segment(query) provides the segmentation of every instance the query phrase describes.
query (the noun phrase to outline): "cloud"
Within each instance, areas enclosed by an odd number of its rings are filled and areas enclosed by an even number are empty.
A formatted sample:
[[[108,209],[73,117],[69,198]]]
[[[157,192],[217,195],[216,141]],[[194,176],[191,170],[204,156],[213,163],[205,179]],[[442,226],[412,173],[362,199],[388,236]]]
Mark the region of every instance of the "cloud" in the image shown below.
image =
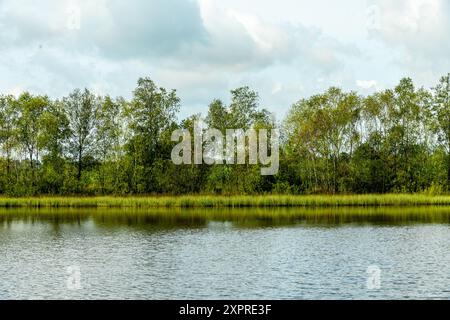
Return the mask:
[[[342,64],[340,55],[358,55],[359,53],[355,46],[345,45],[334,39],[325,35],[317,28],[306,27],[300,24],[282,23],[269,22],[258,16],[232,9],[225,10],[217,5],[211,0],[200,0],[200,9],[204,24],[210,35],[210,40],[207,47],[200,47],[196,52],[202,61],[233,68],[237,70],[266,68],[278,64],[292,64],[300,61],[304,65],[308,64],[314,67],[319,67],[326,71],[337,68]]]
[[[204,81],[196,86],[190,88],[188,95],[195,94],[209,100],[213,98],[228,99],[230,89],[244,85],[249,85],[259,91],[263,107],[284,113],[292,103],[301,96],[321,89],[326,83],[322,85],[310,80],[320,77],[328,79],[334,74],[344,72],[345,58],[358,58],[361,54],[356,46],[342,43],[324,34],[317,28],[308,27],[298,24],[270,22],[258,16],[233,9],[224,9],[210,0],[200,0],[199,5],[204,25],[208,33],[207,43],[196,44],[190,48],[188,58],[181,59],[177,56],[166,60],[165,69],[160,72],[171,75],[164,78],[183,79],[188,74],[202,75]]]
[[[345,44],[323,34],[319,28],[306,27],[299,23],[269,22],[261,17],[235,9],[224,9],[211,0],[169,0],[165,1],[147,0],[122,1],[118,0],[45,0],[38,2],[22,0],[2,0],[0,4],[0,71],[7,76],[0,79],[0,87],[5,89],[19,87],[39,93],[47,93],[55,97],[60,97],[76,87],[89,87],[100,93],[109,92],[114,95],[129,96],[138,77],[149,76],[160,84],[169,88],[177,88],[184,104],[190,106],[187,110],[203,110],[214,97],[228,99],[228,90],[241,85],[250,85],[259,90],[267,105],[289,105],[287,100],[300,95],[291,88],[300,88],[299,82],[308,81],[310,76],[326,78],[342,69],[345,57],[355,57],[360,55],[356,46]],[[272,77],[276,74],[279,79],[274,91]],[[293,78],[292,73],[300,74]]]
[[[82,52],[98,52],[103,56],[118,58],[133,58],[156,54],[166,54],[176,51],[185,44],[201,41],[205,37],[206,33],[201,20],[197,3],[189,0],[171,0],[159,1],[153,0],[141,1],[99,0],[95,1],[89,0],[74,1],[68,0],[57,1],[53,0],[45,0],[37,2],[32,2],[24,0],[3,0],[0,7],[0,20],[3,27],[2,37],[8,44],[23,45],[33,43],[45,43],[51,45],[65,45],[65,48]]]
[[[435,80],[436,73],[450,71],[450,38],[448,34],[450,27],[450,2],[446,0],[414,0],[404,1],[372,0],[369,13],[371,24],[367,26],[371,38],[382,42],[388,46],[400,49],[402,54],[395,62],[406,70],[420,78],[419,80]]]
[[[122,60],[139,59],[147,62],[176,65],[187,67],[186,63],[198,66],[214,66],[241,70],[264,67],[278,62],[287,63],[301,59],[306,63],[316,64],[327,69],[336,67],[339,63],[338,55],[347,49],[335,40],[324,36],[318,29],[308,28],[298,25],[279,25],[267,22],[256,16],[230,9],[224,12],[210,0],[167,0],[162,2],[155,0],[138,0],[125,2],[120,0],[82,0],[77,2],[69,0],[43,0],[38,3],[24,0],[3,0],[0,5],[0,23],[3,27],[0,35],[4,49],[23,47],[37,47],[58,48],[72,54],[96,56],[100,58]]]
[[[376,24],[374,28],[369,28],[371,36],[384,41],[392,45],[401,46],[410,50],[416,50],[419,54],[428,56],[433,55],[443,56],[450,47],[450,40],[448,36],[448,30],[450,30],[450,3],[445,0],[417,0],[401,1],[373,0],[374,5],[377,9],[374,12],[374,20]]]
[[[373,88],[377,86],[377,81],[373,80],[357,80],[356,83],[357,86],[364,89],[369,89]]]
[[[437,74],[449,69],[449,39],[446,33],[449,28],[449,3],[444,0],[416,0],[397,2],[382,0],[368,0],[368,9],[354,0],[331,5],[327,11],[322,10],[325,0],[319,5],[309,5],[307,1],[280,0],[279,4],[263,0],[253,2],[206,0],[78,0],[44,0],[37,2],[25,0],[0,0],[0,92],[9,92],[18,88],[57,97],[65,95],[75,87],[89,87],[97,92],[130,97],[138,77],[149,76],[161,86],[177,89],[182,101],[182,116],[205,110],[212,98],[229,99],[229,90],[247,84],[260,93],[262,106],[274,111],[285,112],[292,103],[302,97],[316,93],[333,85],[349,90],[360,88],[371,91],[391,84],[405,74],[422,83],[431,83],[437,79]],[[329,31],[341,24],[346,24],[331,36],[322,30]],[[363,33],[367,16],[368,37]],[[351,12],[343,9],[346,5],[356,10]],[[273,19],[272,7],[279,19]],[[250,8],[262,4],[256,11]],[[301,13],[295,21],[297,10]],[[346,33],[337,38],[336,33]],[[291,18],[285,19],[285,12]],[[304,12],[306,4],[309,10]]]
[[[204,41],[206,34],[200,14],[197,2],[188,0],[147,1],[89,0],[72,1],[68,0],[45,0],[37,2],[22,0],[0,0],[0,71],[3,76],[0,79],[0,88],[4,92],[11,87],[20,87],[38,93],[45,93],[55,97],[60,97],[76,87],[92,87],[110,89],[112,94],[129,96],[138,77],[149,75],[165,57],[180,54],[181,47]]]

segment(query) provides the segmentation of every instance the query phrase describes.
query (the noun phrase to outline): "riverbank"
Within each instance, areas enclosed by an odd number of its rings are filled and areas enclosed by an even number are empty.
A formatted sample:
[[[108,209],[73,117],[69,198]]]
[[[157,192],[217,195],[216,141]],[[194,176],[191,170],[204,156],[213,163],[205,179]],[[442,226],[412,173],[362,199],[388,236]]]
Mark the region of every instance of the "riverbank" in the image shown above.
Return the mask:
[[[14,198],[0,197],[0,207],[7,208],[13,207],[48,208],[80,208],[84,207],[99,208],[123,208],[180,207],[190,208],[201,207],[304,207],[350,207],[403,206],[450,206],[450,195],[441,195],[437,196],[420,194],[368,194],[366,195],[301,195],[295,196],[291,195],[225,196],[200,195],[184,196],[150,196],[128,197],[38,197]]]

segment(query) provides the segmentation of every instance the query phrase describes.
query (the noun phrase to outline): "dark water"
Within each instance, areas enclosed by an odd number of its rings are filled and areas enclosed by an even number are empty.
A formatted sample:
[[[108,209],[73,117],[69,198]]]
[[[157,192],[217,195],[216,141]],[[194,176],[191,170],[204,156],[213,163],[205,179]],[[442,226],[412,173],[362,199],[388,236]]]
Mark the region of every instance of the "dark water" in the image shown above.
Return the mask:
[[[111,299],[355,299],[410,299],[415,298],[450,299],[450,208],[428,208],[309,210],[302,209],[264,210],[176,210],[172,211],[84,210],[4,210],[0,211],[0,299]]]

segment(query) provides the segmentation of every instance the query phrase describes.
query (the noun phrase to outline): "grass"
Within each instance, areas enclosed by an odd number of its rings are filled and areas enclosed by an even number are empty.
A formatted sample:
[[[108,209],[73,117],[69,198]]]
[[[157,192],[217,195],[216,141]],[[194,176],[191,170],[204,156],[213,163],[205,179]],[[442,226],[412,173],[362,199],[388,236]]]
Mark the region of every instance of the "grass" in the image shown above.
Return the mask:
[[[450,206],[450,195],[442,195],[438,196],[421,194],[369,194],[365,195],[301,195],[297,196],[289,195],[225,196],[199,195],[175,196],[150,196],[128,197],[36,197],[16,198],[0,197],[0,208],[18,208],[22,207],[35,208],[164,208],[178,207],[183,208],[234,208],[257,207],[369,207],[392,206]]]

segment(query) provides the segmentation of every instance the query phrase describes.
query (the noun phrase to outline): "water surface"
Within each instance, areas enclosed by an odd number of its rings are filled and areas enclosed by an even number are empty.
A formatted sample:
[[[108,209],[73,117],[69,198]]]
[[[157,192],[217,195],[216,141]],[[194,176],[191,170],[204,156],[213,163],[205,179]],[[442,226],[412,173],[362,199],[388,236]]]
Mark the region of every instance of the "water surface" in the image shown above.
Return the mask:
[[[0,298],[5,299],[356,299],[410,299],[415,298],[450,299],[450,208],[425,207],[421,208],[389,208],[371,209],[357,208],[335,209],[190,209],[142,210],[48,209],[34,210],[18,209],[0,210]],[[380,288],[368,286],[368,266],[380,269]],[[80,270],[80,287],[72,285],[73,270]]]

